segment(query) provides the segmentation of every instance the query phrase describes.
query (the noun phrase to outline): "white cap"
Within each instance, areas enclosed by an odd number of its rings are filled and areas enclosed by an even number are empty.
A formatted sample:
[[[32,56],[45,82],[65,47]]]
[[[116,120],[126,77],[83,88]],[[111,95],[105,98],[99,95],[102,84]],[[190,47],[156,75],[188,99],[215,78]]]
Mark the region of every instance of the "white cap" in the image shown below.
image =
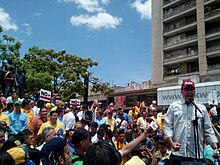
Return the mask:
[[[152,104],[156,104],[156,101],[154,100],[153,99]]]

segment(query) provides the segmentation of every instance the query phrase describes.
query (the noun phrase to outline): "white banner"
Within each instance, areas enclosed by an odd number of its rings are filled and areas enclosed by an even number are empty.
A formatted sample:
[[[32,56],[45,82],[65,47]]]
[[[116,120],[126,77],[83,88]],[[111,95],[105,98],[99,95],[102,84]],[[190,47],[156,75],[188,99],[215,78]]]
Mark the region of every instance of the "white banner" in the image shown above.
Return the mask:
[[[196,84],[195,93],[195,100],[200,103],[206,104],[210,104],[212,101],[217,106],[220,101],[220,81],[218,81],[214,82],[200,83]],[[169,105],[173,102],[178,100],[182,98],[181,91],[181,87],[179,86],[169,86],[171,87],[166,87],[158,88],[157,93],[157,97],[158,105]]]
[[[49,102],[51,101],[51,91],[46,90],[42,89],[40,91],[40,100],[46,101]]]

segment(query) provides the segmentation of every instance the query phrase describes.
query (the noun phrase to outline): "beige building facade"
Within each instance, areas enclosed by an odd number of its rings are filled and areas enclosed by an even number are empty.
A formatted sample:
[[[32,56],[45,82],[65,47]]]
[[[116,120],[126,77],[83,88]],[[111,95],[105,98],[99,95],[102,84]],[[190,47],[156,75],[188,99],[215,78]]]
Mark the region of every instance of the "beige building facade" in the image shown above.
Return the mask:
[[[186,79],[192,79],[197,83],[199,82],[220,81],[220,0],[152,0],[152,68],[151,83],[155,85],[174,85],[181,84],[182,81]]]

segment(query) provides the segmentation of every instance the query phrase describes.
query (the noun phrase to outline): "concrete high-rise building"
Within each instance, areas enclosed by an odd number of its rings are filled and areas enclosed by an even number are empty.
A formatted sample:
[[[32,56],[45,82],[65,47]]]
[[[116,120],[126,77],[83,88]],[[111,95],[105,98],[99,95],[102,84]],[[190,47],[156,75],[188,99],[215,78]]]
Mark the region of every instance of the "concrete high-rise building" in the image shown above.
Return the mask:
[[[179,84],[186,79],[191,79],[197,82],[220,81],[220,0],[152,0],[152,68],[151,83],[157,85],[165,84],[168,85],[175,85]]]

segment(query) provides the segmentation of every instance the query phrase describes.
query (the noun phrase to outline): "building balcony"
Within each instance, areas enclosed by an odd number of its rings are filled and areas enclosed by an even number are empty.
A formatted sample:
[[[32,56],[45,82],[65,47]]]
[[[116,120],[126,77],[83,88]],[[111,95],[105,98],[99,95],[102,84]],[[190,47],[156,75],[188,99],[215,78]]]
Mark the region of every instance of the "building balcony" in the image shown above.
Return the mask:
[[[204,0],[204,5],[210,4],[211,3],[215,3],[217,1],[215,0]]]
[[[220,27],[217,27],[206,31],[206,35],[210,35],[215,34],[220,32]]]
[[[217,9],[213,10],[212,10],[204,14],[205,16],[205,21],[209,21],[211,19],[218,18],[220,14],[220,8]]]
[[[188,0],[164,0],[163,3],[163,9],[175,8],[176,7],[181,5],[185,2],[190,1]]]
[[[192,51],[191,53],[183,54],[179,54],[175,56],[176,55],[172,56],[172,54],[170,58],[164,58],[163,65],[170,65],[183,62],[190,61],[191,61],[197,58],[198,56],[198,52],[196,52]]]
[[[220,38],[220,27],[219,27],[212,29],[206,32],[206,41],[210,41],[219,40]]]
[[[163,17],[164,21],[168,18],[176,15],[183,12],[187,12],[187,10],[194,8],[196,5],[196,1],[193,0],[193,1],[188,2],[174,8],[170,8],[169,10],[164,10],[164,12]]]
[[[175,0],[163,0],[163,6],[164,6],[172,2],[177,1]]]
[[[214,65],[208,66],[208,71],[210,71],[217,70],[219,74],[220,68],[220,64],[218,64]]]
[[[164,33],[163,36],[165,37],[169,37],[169,36],[177,34],[188,30],[188,31],[191,30],[195,29],[197,24],[196,21],[197,20],[191,20],[193,21],[188,21],[179,25],[180,26],[171,26],[164,29]]]
[[[177,78],[178,75],[178,77],[181,76],[186,76],[186,75],[188,76],[192,74],[198,73],[199,72],[199,68],[193,68],[189,69],[186,71],[181,71],[181,70],[179,67],[178,69],[174,69],[169,71],[164,71],[164,79],[166,80],[172,78],[170,79],[175,78]]]
[[[169,71],[164,71],[164,77],[171,76],[175,76],[180,74],[180,68],[176,68],[178,69],[173,69]]]
[[[214,46],[216,47],[211,47],[206,49],[206,52],[207,56],[210,56],[214,55],[218,54],[216,55],[220,54],[220,46]]]
[[[179,40],[174,41],[169,43],[165,43],[163,49],[165,51],[173,50],[174,49],[178,47],[182,47],[186,45],[191,45],[193,43],[197,42],[197,35],[191,35],[193,36],[186,37]]]

